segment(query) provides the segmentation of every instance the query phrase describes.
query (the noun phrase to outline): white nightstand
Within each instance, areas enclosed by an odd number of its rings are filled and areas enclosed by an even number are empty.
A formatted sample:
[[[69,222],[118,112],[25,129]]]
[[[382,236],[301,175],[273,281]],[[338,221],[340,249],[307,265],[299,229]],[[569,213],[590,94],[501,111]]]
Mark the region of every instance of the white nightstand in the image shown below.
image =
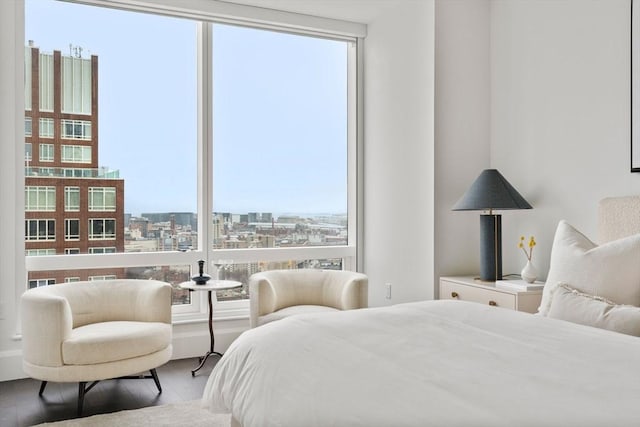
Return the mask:
[[[542,297],[542,290],[522,291],[499,288],[496,287],[495,282],[487,282],[481,281],[470,276],[459,276],[455,277],[441,277],[439,285],[439,299],[453,299],[476,302],[521,311],[532,313],[536,313]]]

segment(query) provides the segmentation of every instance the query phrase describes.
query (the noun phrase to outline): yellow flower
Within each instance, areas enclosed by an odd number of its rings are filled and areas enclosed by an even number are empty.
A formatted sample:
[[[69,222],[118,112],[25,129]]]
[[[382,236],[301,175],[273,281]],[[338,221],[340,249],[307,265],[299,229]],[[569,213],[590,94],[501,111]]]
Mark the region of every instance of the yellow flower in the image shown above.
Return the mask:
[[[534,236],[531,236],[528,243],[529,250],[527,251],[524,246],[524,242],[525,238],[524,236],[521,236],[518,244],[518,248],[521,248],[525,254],[525,255],[530,262],[531,260],[533,247],[537,244],[536,243]]]

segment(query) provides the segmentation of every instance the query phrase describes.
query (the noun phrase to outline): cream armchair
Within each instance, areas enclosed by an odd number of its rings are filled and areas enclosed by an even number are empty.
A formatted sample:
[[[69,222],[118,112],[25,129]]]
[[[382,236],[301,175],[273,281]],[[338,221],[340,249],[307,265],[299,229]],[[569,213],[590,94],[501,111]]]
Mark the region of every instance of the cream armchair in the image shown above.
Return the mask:
[[[298,270],[276,270],[257,273],[251,276],[249,280],[250,304],[250,324],[252,328],[279,319],[296,314],[316,312],[325,312],[363,308],[368,307],[368,278],[364,274],[347,271],[304,269]]]
[[[153,378],[158,390],[162,391],[155,368],[167,362],[172,354],[171,299],[172,287],[167,283],[150,280],[108,280],[60,284],[32,289],[21,296],[23,359],[23,368],[26,374],[42,381],[39,394],[43,395],[47,382],[79,382],[78,415],[82,413],[84,395],[100,380],[124,377],[148,371],[152,374],[143,378]]]

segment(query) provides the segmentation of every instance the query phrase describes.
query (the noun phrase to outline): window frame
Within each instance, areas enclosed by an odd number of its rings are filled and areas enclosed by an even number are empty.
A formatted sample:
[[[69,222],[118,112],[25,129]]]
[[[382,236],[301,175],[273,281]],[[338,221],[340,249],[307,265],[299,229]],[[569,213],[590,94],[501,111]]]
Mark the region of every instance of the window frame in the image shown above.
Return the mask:
[[[25,186],[25,212],[55,212],[56,208],[56,186],[51,186],[37,185],[35,186]],[[32,206],[29,201],[30,197],[29,193],[35,193],[36,199],[36,203]],[[45,198],[45,202],[41,205],[41,198]]]
[[[48,143],[39,143],[39,162],[55,162],[55,149],[54,144]]]
[[[64,241],[80,241],[80,218],[65,218],[64,223]],[[71,233],[71,224],[73,221],[76,225],[76,229],[77,233]]]
[[[65,144],[61,146],[61,162],[66,163],[91,164],[93,147],[88,145],[73,145]],[[68,154],[70,150],[71,155]],[[79,151],[79,157],[77,155]],[[88,153],[88,157],[86,156]]]
[[[343,258],[343,269],[360,270],[362,266],[361,244],[362,228],[362,108],[362,78],[362,42],[366,32],[366,25],[274,11],[265,12],[263,8],[213,1],[209,4],[199,4],[197,10],[176,0],[168,0],[166,5],[145,1],[129,4],[116,0],[73,0],[77,3],[193,19],[198,23],[198,65],[198,178],[197,188],[198,238],[198,250],[183,252],[120,253],[100,257],[84,254],[67,257],[58,255],[26,258],[25,271],[42,271],[60,269],[114,267],[136,267],[152,265],[190,265],[193,271],[197,271],[197,260],[205,259],[213,272],[213,259],[232,259],[236,262],[277,261],[296,259]],[[348,42],[348,87],[347,172],[348,244],[343,246],[245,249],[213,249],[213,205],[213,116],[211,112],[213,104],[212,65],[212,27],[214,23],[230,24],[344,41]],[[207,312],[206,300],[195,293],[188,307],[173,306],[174,324],[204,318]],[[240,318],[248,316],[248,299],[221,303],[215,308],[216,318]],[[23,0],[17,0],[23,8]],[[18,296],[24,291],[18,288]]]
[[[116,187],[94,187],[90,186],[88,189],[88,212],[115,212],[117,208],[116,191]],[[108,193],[112,195],[114,204],[111,206],[106,203]],[[99,194],[102,200],[102,204],[97,206],[95,204],[95,197]]]
[[[24,241],[39,242],[52,242],[56,241],[56,220],[52,218],[38,218],[36,219],[25,219],[25,230]],[[36,223],[36,233],[32,235],[29,231],[30,231],[32,222]],[[46,231],[42,234],[43,238],[41,238],[41,228],[40,224],[44,222]],[[53,234],[48,233],[53,228]],[[36,238],[29,238],[34,237]]]

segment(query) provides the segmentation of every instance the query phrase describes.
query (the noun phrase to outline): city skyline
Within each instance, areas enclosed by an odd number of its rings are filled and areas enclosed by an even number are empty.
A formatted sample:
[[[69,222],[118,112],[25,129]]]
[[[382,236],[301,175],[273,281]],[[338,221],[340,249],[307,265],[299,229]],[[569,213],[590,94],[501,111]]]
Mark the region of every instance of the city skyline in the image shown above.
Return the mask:
[[[223,212],[266,211],[305,215],[346,213],[346,43],[216,24],[214,28],[214,108],[216,112],[214,164],[214,210]],[[75,54],[73,47],[82,47],[84,56],[97,55],[99,59],[99,113],[100,165],[118,170],[125,181],[125,212],[139,216],[142,212],[197,211],[196,94],[196,25],[193,21],[79,5],[40,0],[26,2],[25,46],[30,39],[43,51],[61,50],[64,55]],[[74,25],[59,25],[63,21]]]

